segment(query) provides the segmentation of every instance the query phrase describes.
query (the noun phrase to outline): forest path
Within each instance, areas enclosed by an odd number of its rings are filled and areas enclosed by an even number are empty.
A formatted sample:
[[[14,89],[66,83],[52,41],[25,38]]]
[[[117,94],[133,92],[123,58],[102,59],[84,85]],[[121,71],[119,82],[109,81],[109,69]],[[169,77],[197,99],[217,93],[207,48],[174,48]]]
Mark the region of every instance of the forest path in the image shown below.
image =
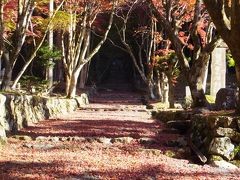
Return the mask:
[[[169,146],[169,142],[173,142],[181,136],[166,128],[163,124],[152,119],[150,113],[141,103],[141,97],[139,94],[122,91],[112,91],[107,89],[104,91],[100,91],[96,97],[92,99],[92,103],[88,106],[70,114],[53,119],[45,120],[31,127],[26,128],[20,131],[18,136],[9,138],[9,143],[0,150],[0,179],[86,179],[90,180],[99,179],[147,179],[151,180],[158,179],[238,179],[239,172],[231,172],[205,165],[203,166],[189,163],[189,160],[170,158],[172,150],[181,154],[185,150],[182,148]]]

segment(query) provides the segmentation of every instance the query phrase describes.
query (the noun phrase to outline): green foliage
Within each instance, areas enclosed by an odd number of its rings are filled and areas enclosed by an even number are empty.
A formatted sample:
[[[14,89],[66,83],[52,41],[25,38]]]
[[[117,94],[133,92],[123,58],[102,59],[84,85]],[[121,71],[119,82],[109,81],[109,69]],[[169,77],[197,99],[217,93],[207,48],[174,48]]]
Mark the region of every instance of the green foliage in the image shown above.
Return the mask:
[[[234,155],[238,155],[236,154],[240,153],[240,144],[238,147],[237,145],[234,149]]]
[[[157,57],[157,60],[160,64],[161,62],[162,61],[166,61],[177,62],[177,57],[175,53],[176,52],[168,52],[166,55],[160,56]]]
[[[160,71],[165,72],[169,79],[170,77],[172,82],[174,84],[178,83],[177,82],[177,77],[178,77],[180,73],[180,69],[178,63],[178,59],[175,52],[173,51],[169,51],[166,53],[167,52],[163,53],[166,54],[161,56],[156,56],[157,65],[156,68],[158,68]]]
[[[42,80],[41,78],[35,76],[31,76],[25,75],[27,76],[22,76],[19,82],[21,83],[22,88],[27,90],[29,91],[34,86],[38,92],[42,92],[47,89],[49,83],[50,82],[46,80]]]
[[[176,153],[174,151],[168,150],[163,154],[169,157],[174,158],[176,157]]]
[[[184,110],[185,109],[187,109],[191,108],[193,101],[191,96],[187,96],[186,98],[185,96],[185,101],[183,105]]]
[[[205,95],[206,99],[210,104],[214,104],[215,103],[215,99],[217,99],[213,96],[209,95]]]
[[[193,101],[191,96],[187,96],[186,98],[185,96],[185,101],[183,106],[185,110],[186,109],[191,108]],[[215,97],[210,95],[205,95],[206,99],[208,102],[208,103],[213,104],[215,103]]]
[[[54,47],[52,51],[49,46],[50,45],[45,45],[47,44],[43,45],[39,50],[38,53],[38,57],[39,57],[37,61],[37,63],[38,63],[43,66],[46,67],[50,67],[55,65],[55,62],[61,59],[61,51],[60,51],[55,48]],[[52,59],[52,61],[49,61],[49,59]]]
[[[7,139],[3,138],[0,138],[0,150],[3,148],[1,147],[7,144]]]
[[[51,24],[53,29],[60,29],[65,30],[69,27],[70,23],[71,16],[70,15],[68,12],[60,11],[58,11],[53,19]]]
[[[235,67],[235,60],[233,58],[231,53],[230,52],[229,50],[226,55],[226,57],[228,64],[229,67]]]
[[[12,32],[16,29],[16,24],[12,21],[6,21],[4,24],[6,30]]]

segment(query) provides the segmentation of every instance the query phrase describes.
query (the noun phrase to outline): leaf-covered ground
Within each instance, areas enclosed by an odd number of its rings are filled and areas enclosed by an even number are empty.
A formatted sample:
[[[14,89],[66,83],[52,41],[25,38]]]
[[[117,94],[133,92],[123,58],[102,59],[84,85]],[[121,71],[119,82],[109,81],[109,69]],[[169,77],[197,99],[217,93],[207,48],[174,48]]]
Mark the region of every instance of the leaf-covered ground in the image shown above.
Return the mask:
[[[199,165],[192,163],[188,159],[173,158],[166,156],[170,150],[178,152],[180,148],[166,146],[168,141],[176,139],[180,136],[169,130],[161,123],[153,120],[150,114],[141,103],[138,95],[129,93],[102,92],[94,99],[92,104],[71,114],[66,115],[53,119],[45,120],[40,123],[28,128],[22,130],[19,135],[31,136],[33,140],[20,140],[13,137],[9,138],[8,144],[0,151],[0,179],[125,179],[123,180],[132,179],[195,179],[239,179],[239,171],[232,172],[217,168],[210,167],[209,165]],[[126,140],[113,142],[119,137],[125,137]],[[140,142],[140,138],[145,138],[146,142]],[[36,138],[42,139],[40,141],[34,140]]]

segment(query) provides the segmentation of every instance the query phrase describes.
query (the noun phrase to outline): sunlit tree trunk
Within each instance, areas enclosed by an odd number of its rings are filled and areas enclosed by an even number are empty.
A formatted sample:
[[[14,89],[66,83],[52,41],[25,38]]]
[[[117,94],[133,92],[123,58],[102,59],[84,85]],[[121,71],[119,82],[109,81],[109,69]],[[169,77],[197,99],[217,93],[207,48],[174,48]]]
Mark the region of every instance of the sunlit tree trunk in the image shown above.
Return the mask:
[[[134,48],[127,37],[128,32],[128,24],[130,19],[133,14],[135,9],[141,5],[142,1],[140,0],[135,0],[130,3],[129,2],[127,11],[125,14],[117,15],[117,16],[121,21],[122,19],[122,26],[121,28],[117,28],[120,39],[124,47],[124,51],[128,53],[130,56],[137,73],[139,74],[142,80],[146,86],[146,90],[147,94],[151,99],[155,99],[156,97],[154,93],[154,84],[153,74],[152,57],[155,52],[156,48],[155,34],[157,30],[157,25],[152,13],[151,14],[151,10],[149,10],[149,16],[150,16],[147,22],[141,22],[140,26],[149,26],[151,27],[150,32],[143,32],[139,33],[139,39],[136,38],[135,41],[137,45],[138,49],[137,50],[138,53],[136,53]]]
[[[4,25],[3,18],[4,8],[3,10],[4,5],[2,0],[0,2],[0,64],[2,64],[2,57],[4,49]],[[0,70],[1,72],[1,67]]]
[[[209,31],[213,29],[209,26],[206,32],[207,36],[209,39],[203,47],[202,42],[199,38],[199,35],[197,29],[199,23],[201,19],[201,0],[197,0],[195,4],[194,11],[194,15],[193,20],[191,26],[190,33],[193,43],[193,56],[191,60],[192,66],[190,66],[188,60],[183,51],[185,44],[181,40],[178,35],[179,29],[177,26],[177,19],[174,19],[174,16],[167,16],[172,14],[172,1],[167,1],[170,8],[166,8],[166,15],[159,13],[155,6],[152,4],[152,8],[155,9],[156,15],[158,19],[162,24],[166,32],[168,37],[172,44],[173,49],[174,49],[180,64],[182,70],[186,78],[191,91],[191,95],[193,100],[193,107],[206,107],[207,103],[203,87],[204,76],[205,76],[206,65],[209,60],[209,56],[214,49],[219,43],[219,36],[214,37],[213,39],[209,38],[211,36]],[[152,1],[148,1],[151,3],[153,3]]]
[[[68,2],[69,11],[70,19],[69,27],[67,32],[63,33],[62,38],[62,45],[63,61],[66,77],[66,96],[69,98],[73,98],[76,96],[78,80],[83,67],[89,62],[90,62],[92,58],[99,50],[102,46],[106,39],[112,25],[114,12],[116,4],[115,0],[112,0],[112,7],[110,16],[107,27],[101,39],[95,47],[90,50],[90,46],[91,30],[93,23],[97,17],[99,10],[94,8],[99,8],[98,5],[100,6],[99,2],[96,1],[92,2],[87,1],[83,3],[83,9],[84,13],[80,17],[77,13],[76,8],[76,4],[72,4],[71,2]],[[93,5],[97,5],[96,7]]]
[[[87,63],[82,69],[80,74],[79,85],[80,90],[81,89],[85,88],[85,85],[88,78],[89,68],[89,63]]]
[[[52,16],[49,20],[46,26],[45,32],[44,33],[40,41],[35,48],[28,59],[27,60],[24,65],[20,71],[17,75],[17,76],[14,80],[12,85],[11,86],[12,89],[16,89],[15,88],[18,82],[28,67],[34,59],[36,56],[37,52],[40,48],[44,42],[48,32],[51,24],[56,14],[59,10],[63,4],[64,0],[57,8],[53,15]],[[7,80],[11,80],[10,78],[6,78],[6,80],[9,79]],[[6,87],[10,86],[10,83],[6,86]],[[9,64],[11,64],[10,62]],[[11,65],[10,67],[12,67]],[[9,81],[5,81],[7,82]]]
[[[49,88],[51,88],[53,84],[53,67],[52,65],[50,66],[48,66],[46,72],[46,79],[48,80],[49,84]],[[53,48],[53,30],[51,26],[49,29],[48,37],[48,41],[49,47],[52,52]],[[49,17],[52,17],[53,16],[54,8],[54,0],[50,0],[49,3]],[[53,59],[51,57],[49,60],[50,64],[52,64]]]
[[[68,87],[67,97],[72,98],[76,96],[77,86],[79,76],[82,69],[84,65],[81,65],[80,68],[79,68],[71,74],[71,75]]]
[[[6,60],[5,63],[6,64],[5,71],[1,88],[3,90],[7,90],[11,89],[10,84],[11,86],[10,82],[12,77],[12,70],[14,67],[17,60],[22,47],[25,41],[26,36],[26,32],[28,28],[30,19],[31,19],[32,13],[34,9],[35,5],[34,0],[18,0],[18,14],[16,28],[12,36],[12,43],[10,47],[8,47],[9,53],[9,60]]]

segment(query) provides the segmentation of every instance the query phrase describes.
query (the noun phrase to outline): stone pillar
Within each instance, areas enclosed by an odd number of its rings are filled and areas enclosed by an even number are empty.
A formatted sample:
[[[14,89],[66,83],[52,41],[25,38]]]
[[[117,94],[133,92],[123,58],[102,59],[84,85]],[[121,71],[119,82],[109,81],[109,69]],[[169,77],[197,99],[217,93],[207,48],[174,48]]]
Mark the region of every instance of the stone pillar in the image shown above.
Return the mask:
[[[187,86],[185,88],[185,97],[190,97],[191,99],[191,93],[190,88],[191,87]]]
[[[210,91],[210,95],[215,96],[219,90],[219,89],[224,88],[225,88],[226,82],[226,48],[224,47],[216,47],[212,53],[211,71],[211,82]]]
[[[169,103],[168,97],[169,89],[168,79],[166,75],[164,73],[163,75],[163,102],[167,104],[168,103]]]

